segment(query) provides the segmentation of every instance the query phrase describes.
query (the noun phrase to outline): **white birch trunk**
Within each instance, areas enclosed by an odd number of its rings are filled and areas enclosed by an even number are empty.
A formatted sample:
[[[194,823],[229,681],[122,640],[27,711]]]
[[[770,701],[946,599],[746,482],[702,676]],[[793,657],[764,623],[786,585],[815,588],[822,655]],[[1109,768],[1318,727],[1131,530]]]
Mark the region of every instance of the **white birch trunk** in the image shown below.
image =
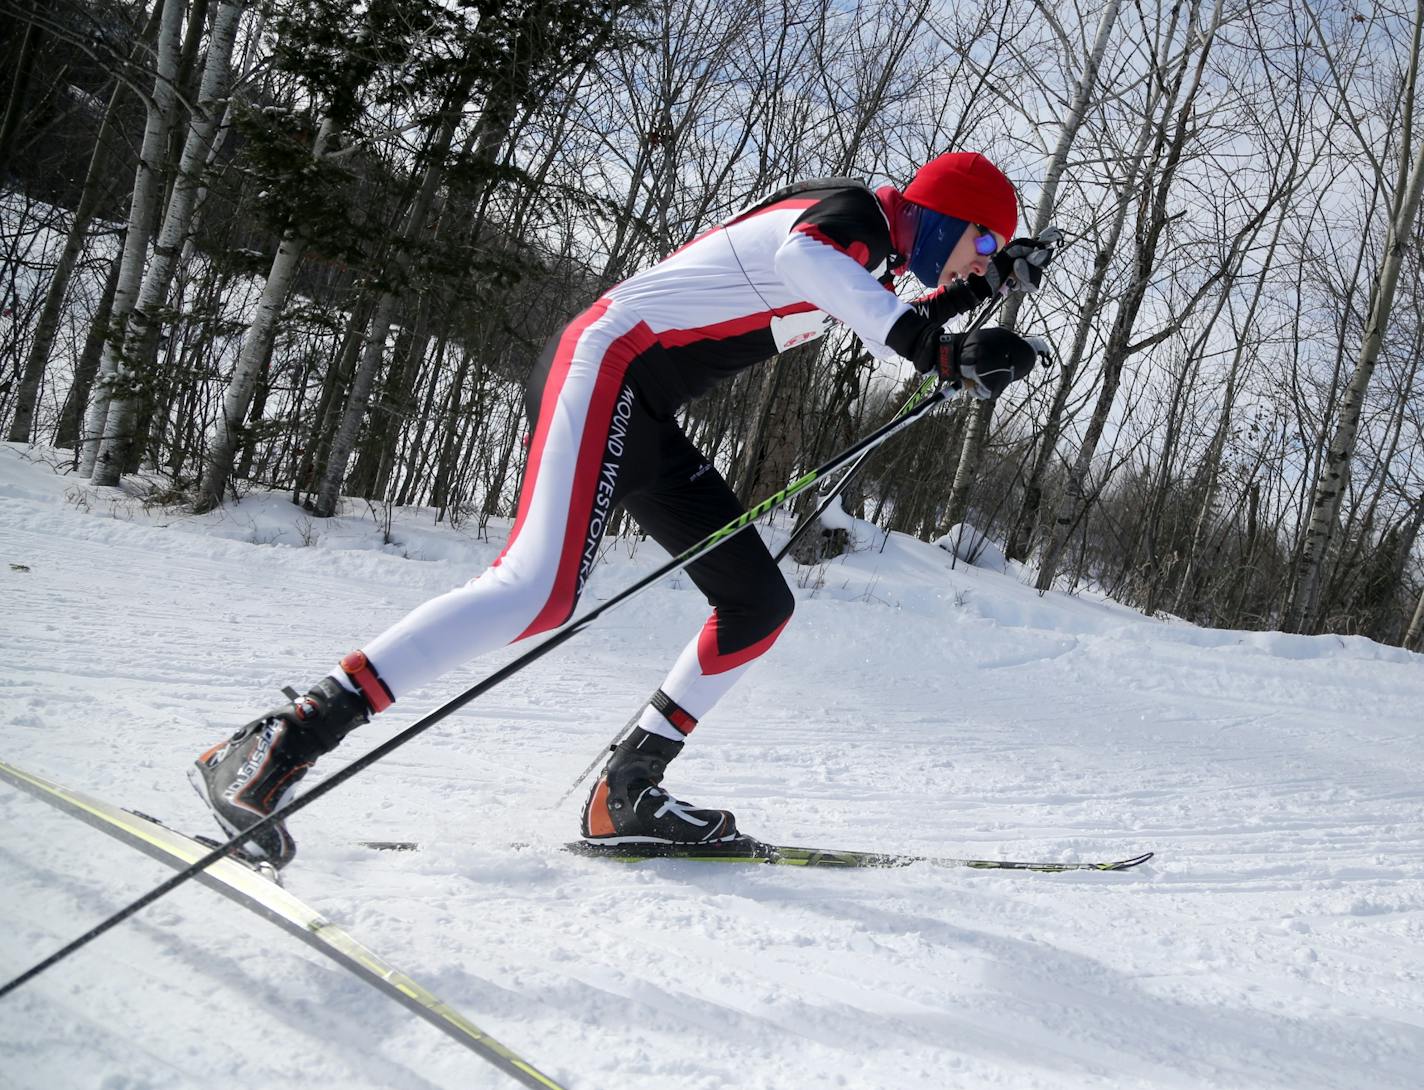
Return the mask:
[[[1408,629],[1402,642],[1402,647],[1412,650],[1421,648],[1421,637],[1424,637],[1424,589],[1421,593]]]
[[[130,315],[127,339],[129,365],[141,374],[156,366],[160,314],[168,300],[180,255],[191,229],[218,125],[224,108],[230,74],[230,63],[239,23],[248,0],[222,0],[214,19],[199,92],[162,225]],[[137,398],[133,389],[117,392],[110,402],[104,438],[97,460],[108,480],[95,479],[95,483],[116,483],[121,469],[128,462],[133,436]]]
[[[220,504],[240,443],[243,424],[252,402],[261,368],[275,339],[279,320],[288,300],[306,245],[305,241],[296,231],[288,230],[283,237],[268,273],[256,311],[244,335],[238,359],[224,394],[223,407],[204,457],[204,469],[194,508],[204,512]],[[332,138],[336,127],[329,116],[323,119],[312,147],[312,159],[320,159]]]
[[[174,108],[184,0],[165,0],[156,51],[157,75],[147,109],[145,131],[137,167],[119,279],[110,320],[111,329],[105,346],[86,419],[81,444],[81,474],[92,477],[94,484],[113,485],[117,482],[121,466],[99,462],[100,449],[108,432],[107,420],[112,396],[123,385],[127,372],[124,355],[128,318],[137,297],[153,223],[155,201],[162,183],[161,170]]]
[[[1284,627],[1291,632],[1306,629],[1319,602],[1325,560],[1349,481],[1351,465],[1357,443],[1363,402],[1379,358],[1389,321],[1408,242],[1424,188],[1424,145],[1422,141],[1409,170],[1408,183],[1396,216],[1390,224],[1386,254],[1373,291],[1373,303],[1353,372],[1342,399],[1341,410],[1326,456],[1324,468],[1315,489],[1311,517],[1297,565],[1294,597]]]
[[[1293,594],[1282,627],[1288,631],[1305,631],[1312,625],[1322,589],[1325,561],[1348,484],[1357,441],[1363,403],[1379,357],[1388,326],[1398,282],[1424,187],[1424,140],[1411,157],[1408,110],[1401,140],[1398,194],[1388,226],[1384,259],[1371,292],[1372,303],[1353,372],[1342,397],[1340,413],[1313,496],[1311,516],[1296,565]],[[1424,1],[1418,5],[1410,58],[1406,105],[1411,104],[1419,66],[1421,36],[1424,32]]]
[[[1131,152],[1125,156],[1126,170],[1120,184],[1121,190],[1114,216],[1100,245],[1093,271],[1089,279],[1069,353],[1059,362],[1059,376],[1032,467],[1025,483],[1025,502],[1011,537],[1011,555],[1016,559],[1023,559],[1036,532],[1035,524],[1044,513],[1040,511],[1043,480],[1053,459],[1070,395],[1094,328],[1105,307],[1104,296],[1108,263],[1120,244],[1145,164],[1156,123],[1155,119],[1165,81],[1159,81],[1141,116],[1141,125]],[[1052,548],[1051,538],[1045,548]]]
[[[1031,232],[1035,237],[1051,225],[1056,209],[1057,190],[1065,172],[1074,143],[1085,119],[1088,107],[1097,84],[1098,73],[1120,10],[1121,0],[1109,0],[1103,11],[1093,43],[1075,91],[1058,143],[1050,160],[1038,201]],[[1006,328],[1014,329],[1024,296],[1016,294],[1007,301],[1001,323]]]
[[[1200,33],[1195,27],[1199,2],[1192,2],[1185,31],[1200,51],[1192,82],[1184,97],[1178,98],[1191,47],[1183,53],[1177,81],[1163,109],[1177,107],[1177,124],[1171,140],[1165,140],[1165,117],[1154,154],[1166,157],[1146,222],[1139,224],[1139,239],[1134,260],[1133,278],[1124,293],[1104,350],[1102,390],[1069,474],[1064,496],[1060,500],[1041,557],[1035,586],[1042,593],[1052,588],[1070,532],[1076,527],[1089,501],[1087,482],[1098,444],[1104,432],[1118,390],[1132,332],[1153,271],[1157,242],[1168,217],[1167,200],[1185,142],[1190,108],[1200,88],[1206,61],[1222,19],[1223,0],[1217,0],[1209,25]],[[1154,128],[1149,115],[1144,134]],[[1126,209],[1120,206],[1119,217]]]

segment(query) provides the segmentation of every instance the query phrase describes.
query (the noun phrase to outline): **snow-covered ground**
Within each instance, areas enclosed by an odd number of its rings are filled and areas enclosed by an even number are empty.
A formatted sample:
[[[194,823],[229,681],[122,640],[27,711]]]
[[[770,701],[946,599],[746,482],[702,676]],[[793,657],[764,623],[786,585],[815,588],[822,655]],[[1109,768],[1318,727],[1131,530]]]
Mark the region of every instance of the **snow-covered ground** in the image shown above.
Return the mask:
[[[1105,601],[1037,594],[1011,576],[954,564],[946,551],[898,536],[816,571],[796,572],[798,615],[773,651],[702,726],[667,781],[684,798],[732,807],[747,830],[780,842],[946,854],[1085,860],[1156,850],[1157,860],[1130,874],[1016,874],[934,869],[846,872],[657,862],[628,867],[565,855],[582,795],[553,803],[655,685],[707,607],[685,578],[671,578],[301,814],[288,887],[570,1088],[773,1088],[1419,1088],[1424,1054],[1424,658],[1359,639],[1209,631],[1149,620]],[[501,525],[485,541],[402,511],[387,545],[365,511],[316,523],[278,497],[259,497],[198,520],[82,486],[15,445],[0,447],[0,757],[55,780],[205,832],[209,821],[183,774],[194,754],[429,596],[471,576],[500,549]],[[0,1002],[0,1086],[126,1089],[239,1086],[414,1089],[513,1085],[438,1033],[265,922],[191,883]],[[0,972],[8,979],[167,875],[164,867],[15,791],[0,785]],[[514,654],[507,651],[404,701],[317,767],[337,768]],[[653,545],[616,542],[589,591],[603,598],[661,561]],[[355,840],[419,839],[418,854],[371,853]]]

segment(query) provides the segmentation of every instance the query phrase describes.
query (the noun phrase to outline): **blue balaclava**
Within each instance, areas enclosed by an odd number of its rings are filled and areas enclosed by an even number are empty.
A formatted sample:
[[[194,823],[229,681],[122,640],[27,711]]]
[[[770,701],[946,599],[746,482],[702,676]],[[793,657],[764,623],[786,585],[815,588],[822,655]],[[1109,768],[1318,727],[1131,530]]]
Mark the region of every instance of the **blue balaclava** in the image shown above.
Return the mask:
[[[942,270],[950,254],[969,226],[969,222],[926,208],[920,208],[912,247],[907,262],[908,268],[926,288],[933,289],[937,284]]]

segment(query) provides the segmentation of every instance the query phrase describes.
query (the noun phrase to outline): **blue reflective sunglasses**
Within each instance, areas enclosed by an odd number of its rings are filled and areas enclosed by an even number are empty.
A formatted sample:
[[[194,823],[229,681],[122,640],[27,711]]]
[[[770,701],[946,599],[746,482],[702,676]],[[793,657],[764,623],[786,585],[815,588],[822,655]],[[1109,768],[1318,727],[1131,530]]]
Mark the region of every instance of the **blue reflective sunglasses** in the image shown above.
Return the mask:
[[[990,256],[998,251],[999,246],[991,231],[979,224],[971,224],[978,233],[975,242],[976,253],[982,256]]]

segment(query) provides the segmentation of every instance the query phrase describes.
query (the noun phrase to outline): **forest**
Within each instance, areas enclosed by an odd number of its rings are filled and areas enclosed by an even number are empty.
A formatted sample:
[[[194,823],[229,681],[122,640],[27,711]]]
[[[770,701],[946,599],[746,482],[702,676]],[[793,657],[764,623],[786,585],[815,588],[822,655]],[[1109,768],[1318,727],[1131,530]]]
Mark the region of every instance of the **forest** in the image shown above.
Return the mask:
[[[456,524],[513,516],[524,454],[523,384],[549,337],[614,283],[670,253],[761,195],[800,178],[849,177],[900,185],[944,150],[983,151],[1016,183],[1025,235],[1056,225],[1066,240],[1039,291],[1003,306],[993,321],[1049,340],[1054,359],[993,403],[955,399],[884,445],[847,489],[847,509],[881,527],[933,540],[966,525],[998,544],[1040,591],[1099,591],[1145,612],[1222,628],[1361,635],[1418,649],[1424,636],[1424,383],[1419,209],[1424,170],[1417,83],[1424,8],[1271,0],[1045,0],[996,5],[953,0],[0,0],[0,438],[62,454],[65,471],[94,488],[128,483],[154,502],[205,512],[258,488],[283,491],[320,521],[357,504],[380,523],[398,506],[421,505]],[[894,416],[915,378],[838,333],[745,372],[685,407],[684,428],[751,505]],[[846,542],[827,530],[796,556],[812,569]]]

